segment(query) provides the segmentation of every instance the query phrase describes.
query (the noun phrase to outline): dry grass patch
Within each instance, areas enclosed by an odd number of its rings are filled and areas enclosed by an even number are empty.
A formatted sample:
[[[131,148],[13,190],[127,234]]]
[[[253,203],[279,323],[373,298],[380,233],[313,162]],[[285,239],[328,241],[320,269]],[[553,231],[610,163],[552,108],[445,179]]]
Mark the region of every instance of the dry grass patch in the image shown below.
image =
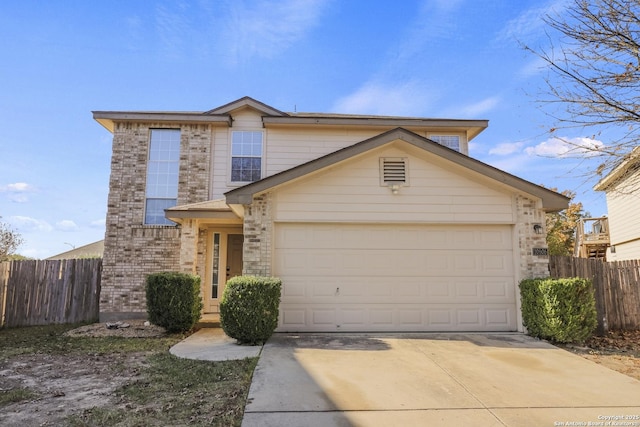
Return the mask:
[[[170,347],[183,339],[186,335],[170,335],[162,333],[152,338],[128,338],[117,336],[71,336],[67,332],[75,328],[69,324],[0,330],[0,425],[91,426],[240,425],[251,379],[258,358],[239,361],[211,362],[180,359],[168,353]]]

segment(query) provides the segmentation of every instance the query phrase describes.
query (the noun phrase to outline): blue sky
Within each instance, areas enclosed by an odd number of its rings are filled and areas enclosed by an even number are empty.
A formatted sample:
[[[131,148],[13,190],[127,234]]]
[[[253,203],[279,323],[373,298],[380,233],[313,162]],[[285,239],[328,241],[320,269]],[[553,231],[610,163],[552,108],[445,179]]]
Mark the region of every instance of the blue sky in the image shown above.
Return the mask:
[[[92,110],[152,110],[205,111],[247,95],[284,111],[402,115],[441,118],[489,119],[489,128],[471,142],[471,156],[540,185],[572,190],[593,216],[607,213],[603,194],[591,191],[595,181],[585,176],[587,165],[562,155],[567,146],[545,133],[554,125],[536,101],[544,90],[545,71],[540,61],[520,47],[520,43],[543,47],[548,42],[541,16],[551,10],[562,12],[564,1],[394,0],[306,0],[254,1],[233,0],[145,1],[113,0],[108,2],[7,0],[0,3],[0,94],[0,217],[20,232],[25,240],[18,253],[39,259],[104,238],[112,135],[92,119]],[[576,130],[558,132],[558,136],[569,139],[591,137]],[[603,133],[590,143],[607,143]]]

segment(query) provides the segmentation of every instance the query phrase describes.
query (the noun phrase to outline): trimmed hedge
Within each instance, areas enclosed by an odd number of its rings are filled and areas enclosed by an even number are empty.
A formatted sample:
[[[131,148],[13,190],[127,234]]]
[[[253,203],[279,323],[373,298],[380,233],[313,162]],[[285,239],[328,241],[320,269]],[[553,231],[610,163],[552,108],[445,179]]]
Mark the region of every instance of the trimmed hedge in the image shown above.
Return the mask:
[[[277,328],[281,290],[281,280],[277,278],[250,276],[237,276],[227,280],[220,305],[220,320],[222,328],[228,336],[237,340],[242,344],[249,344],[253,345],[265,343]]]
[[[593,286],[590,280],[579,278],[569,278],[567,279],[531,279],[523,280],[520,284],[522,306],[523,324],[527,329],[529,335],[559,343],[578,342],[583,342],[594,334],[597,324],[597,316]]]
[[[192,329],[199,320],[203,306],[200,290],[200,276],[176,272],[162,272],[148,275],[145,288],[148,318],[151,323],[165,328],[169,332],[184,332]]]

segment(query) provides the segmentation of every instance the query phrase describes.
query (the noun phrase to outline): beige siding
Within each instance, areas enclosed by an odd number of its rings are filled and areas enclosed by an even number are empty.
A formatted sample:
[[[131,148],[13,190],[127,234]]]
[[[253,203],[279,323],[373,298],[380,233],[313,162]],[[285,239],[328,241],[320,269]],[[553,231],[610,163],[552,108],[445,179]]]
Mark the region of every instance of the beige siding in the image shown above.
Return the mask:
[[[607,200],[611,244],[615,246],[615,253],[611,254],[611,261],[630,259],[640,259],[640,224],[638,221],[638,211],[640,207],[640,184],[636,184],[634,188],[625,188],[625,192],[607,191]]]
[[[289,127],[271,127],[267,129],[263,129],[260,112],[247,108],[239,110],[233,113],[233,124],[231,129],[223,128],[215,128],[212,168],[211,200],[222,198],[224,193],[238,187],[230,182],[229,172],[230,162],[230,132],[234,130],[264,130],[264,138],[263,177],[270,176],[378,135],[392,128],[363,128],[349,129],[345,128]],[[461,150],[465,152],[467,145],[465,134],[457,134],[461,140]],[[415,132],[426,138],[427,132]],[[452,134],[445,132],[435,132],[439,135]]]
[[[232,116],[233,120],[232,129],[235,130],[259,130],[263,128],[261,116],[261,113],[258,112],[249,108],[246,108],[235,111]]]
[[[351,130],[343,129],[318,129],[309,128],[305,129],[268,129],[268,150],[267,175],[271,175],[307,162],[380,134],[384,130],[374,129]]]
[[[276,202],[275,221],[386,222],[463,223],[492,223],[509,224],[514,222],[514,203],[510,195],[488,187],[477,179],[460,175],[460,171],[447,170],[445,164],[428,155],[417,156],[394,146],[387,146],[356,159],[350,160],[329,170],[285,187],[276,192]],[[379,157],[409,157],[409,186],[400,188],[399,193],[395,195],[386,187],[380,185]]]
[[[326,129],[305,128],[301,129],[268,129],[268,150],[267,175],[271,175],[293,167],[378,135],[390,129],[359,129],[351,130],[339,128],[335,129]],[[465,150],[466,142],[464,134],[459,134],[461,141],[461,149]],[[426,137],[426,132],[415,132],[421,136]]]
[[[227,185],[228,177],[228,173],[230,162],[229,154],[230,146],[230,131],[226,128],[215,128],[215,132],[213,140],[214,147],[212,151],[213,155],[212,161],[212,167],[211,180],[212,178],[210,199],[214,200],[223,198],[224,193],[232,189],[232,188]]]

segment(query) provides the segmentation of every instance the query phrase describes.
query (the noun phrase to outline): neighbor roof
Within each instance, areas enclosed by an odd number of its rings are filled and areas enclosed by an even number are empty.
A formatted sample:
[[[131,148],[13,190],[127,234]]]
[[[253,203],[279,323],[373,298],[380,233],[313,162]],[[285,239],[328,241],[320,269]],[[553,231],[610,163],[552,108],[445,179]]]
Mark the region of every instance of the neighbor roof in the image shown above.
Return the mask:
[[[522,179],[448,148],[403,128],[397,128],[374,137],[287,170],[225,193],[227,204],[251,204],[254,195],[262,193],[271,189],[355,156],[397,140],[403,141],[473,171],[525,193],[532,195],[541,199],[544,210],[551,212],[562,210],[567,208],[570,199],[563,195]]]
[[[611,186],[616,183],[626,179],[630,176],[629,173],[637,170],[640,165],[640,146],[633,149],[619,164],[604,177],[594,186],[594,190],[599,191],[606,191]]]
[[[46,258],[46,260],[55,260],[70,259],[81,258],[98,257],[102,257],[104,252],[104,240],[100,240],[86,245],[81,246],[65,252]]]

